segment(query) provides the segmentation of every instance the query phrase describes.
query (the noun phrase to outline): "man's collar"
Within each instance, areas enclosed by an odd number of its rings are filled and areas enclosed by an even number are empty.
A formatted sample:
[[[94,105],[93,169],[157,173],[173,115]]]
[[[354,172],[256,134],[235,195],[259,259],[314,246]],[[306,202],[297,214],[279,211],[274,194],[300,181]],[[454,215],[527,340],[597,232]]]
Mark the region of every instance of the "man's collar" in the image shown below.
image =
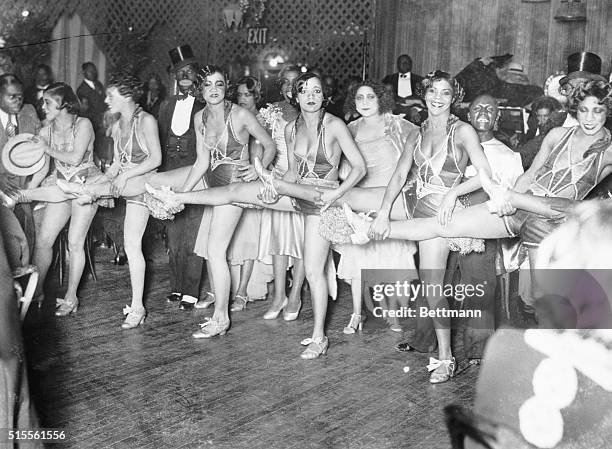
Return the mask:
[[[96,89],[95,84],[94,82],[85,78],[84,79],[83,81],[90,87],[95,90]]]
[[[399,77],[402,78],[409,78],[411,74],[411,72],[406,72],[404,73],[399,73]]]
[[[0,110],[0,120],[3,127],[6,127],[6,125],[8,122],[9,118],[9,114],[3,110],[1,108]]]

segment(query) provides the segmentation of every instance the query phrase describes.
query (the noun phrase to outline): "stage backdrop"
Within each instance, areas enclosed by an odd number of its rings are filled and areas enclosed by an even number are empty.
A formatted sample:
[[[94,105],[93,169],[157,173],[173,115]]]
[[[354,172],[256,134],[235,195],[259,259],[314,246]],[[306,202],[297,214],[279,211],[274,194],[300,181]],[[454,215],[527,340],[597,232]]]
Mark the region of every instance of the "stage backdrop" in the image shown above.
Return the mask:
[[[603,72],[609,73],[612,44],[612,5],[610,0],[583,0],[587,6],[587,22],[559,22],[553,18],[561,5],[561,0],[533,3],[516,0],[378,0],[376,8],[376,33],[374,49],[373,76],[379,78],[395,71],[395,58],[402,53],[408,53],[413,57],[415,73],[424,74],[436,68],[456,73],[477,57],[508,53],[515,54],[515,61],[522,63],[531,81],[541,85],[548,75],[558,70],[567,70],[566,58],[571,53],[584,50],[594,52],[601,56],[604,62]]]
[[[183,44],[190,44],[200,61],[226,66],[236,73],[248,65],[258,65],[266,56],[278,55],[292,62],[308,63],[342,79],[350,75],[362,75],[364,34],[372,33],[375,0],[268,0],[264,2],[265,9],[260,23],[249,20],[250,12],[246,13],[242,24],[231,23],[229,29],[227,21],[240,7],[240,0],[132,0],[128,1],[106,0],[89,1],[55,0],[47,11],[50,25],[69,35],[82,34],[83,28],[92,33],[97,46],[106,55],[108,70],[127,61],[135,65],[143,75],[154,70],[164,77],[169,64],[168,49]],[[74,79],[73,72],[78,71],[85,55],[81,53],[79,57],[69,63],[75,67],[67,67],[66,59],[55,56],[54,68]],[[267,29],[266,43],[247,43],[249,25]],[[86,45],[72,42],[83,38],[74,38],[68,45],[73,56],[75,47]],[[370,52],[366,52],[365,65],[369,70]],[[255,8],[262,0],[247,0]]]

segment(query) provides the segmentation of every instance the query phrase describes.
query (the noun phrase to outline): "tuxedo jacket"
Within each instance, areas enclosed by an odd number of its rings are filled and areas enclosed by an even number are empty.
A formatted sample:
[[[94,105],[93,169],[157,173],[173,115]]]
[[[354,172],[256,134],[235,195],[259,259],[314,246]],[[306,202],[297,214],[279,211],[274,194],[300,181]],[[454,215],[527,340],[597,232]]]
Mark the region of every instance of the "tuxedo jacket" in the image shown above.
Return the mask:
[[[94,83],[96,89],[93,89],[83,80],[76,92],[79,99],[82,103],[85,99],[88,105],[87,110],[83,110],[81,115],[89,119],[91,122],[97,137],[97,135],[103,131],[103,118],[106,108],[104,87],[97,79]]]
[[[398,96],[398,87],[399,73],[395,73],[386,76],[382,81],[383,84],[391,86],[396,102],[401,100]],[[408,98],[418,98],[417,91],[417,87],[424,78],[411,72],[411,82],[412,96]]]
[[[41,125],[36,112],[33,106],[29,104],[24,104],[21,110],[17,115],[17,119],[18,133],[25,133],[38,134],[41,127]],[[25,187],[27,177],[17,176],[7,172],[3,164],[0,159],[0,176],[7,176],[12,181],[21,187]],[[6,133],[5,128],[0,124],[0,151],[2,151],[9,138]]]
[[[171,129],[172,119],[178,98],[178,94],[164,101],[161,105],[159,110],[158,125],[163,158],[162,165],[162,170],[169,170],[180,167],[193,164],[196,159],[196,142],[194,122],[194,117],[196,113],[204,108],[204,104],[195,100],[190,115],[190,121],[188,130],[184,135],[178,137],[184,137],[188,140],[185,148],[181,148],[180,154],[169,150],[168,146],[170,138],[175,136]]]

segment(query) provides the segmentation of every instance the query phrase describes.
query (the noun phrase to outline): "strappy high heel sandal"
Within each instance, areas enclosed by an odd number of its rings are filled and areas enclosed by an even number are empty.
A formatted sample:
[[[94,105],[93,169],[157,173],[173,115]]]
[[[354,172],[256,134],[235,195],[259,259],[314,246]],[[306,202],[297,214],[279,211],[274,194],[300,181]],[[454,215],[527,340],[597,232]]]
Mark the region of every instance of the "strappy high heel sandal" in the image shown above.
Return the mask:
[[[286,296],[281,304],[281,307],[277,310],[275,310],[271,308],[263,315],[263,319],[268,320],[276,319],[280,313],[280,312],[284,310],[288,303],[288,299]]]
[[[200,324],[201,329],[193,333],[192,337],[196,339],[200,339],[211,338],[218,335],[221,336],[225,335],[230,326],[230,320],[223,322],[206,317],[205,322]]]
[[[248,297],[247,296],[239,295],[235,295],[232,304],[230,308],[230,311],[235,312],[245,310],[249,301]]]
[[[301,344],[308,347],[301,353],[301,358],[307,360],[314,359],[326,354],[329,346],[329,340],[325,335],[324,337],[312,338],[308,338],[301,341]]]
[[[456,365],[455,359],[453,356],[451,359],[443,360],[438,360],[430,356],[429,363],[426,368],[431,372],[430,377],[430,383],[435,384],[446,382],[455,375]]]
[[[183,203],[179,201],[175,192],[171,190],[171,188],[167,186],[163,186],[158,189],[154,187],[147,183],[145,183],[145,188],[148,194],[149,194],[156,199],[162,202],[166,212],[172,215],[176,214],[182,211],[185,207]]]
[[[347,203],[343,203],[343,209],[349,225],[353,231],[353,233],[350,237],[352,244],[367,244],[370,240],[368,235],[370,226],[373,219],[367,215],[363,214],[356,214]]]
[[[130,306],[126,305],[123,310],[123,313],[127,316],[122,324],[122,329],[130,329],[135,328],[144,323],[147,314],[145,308],[137,310],[131,308]]]
[[[354,334],[357,330],[361,331],[363,326],[364,317],[362,315],[356,314],[353,313],[347,326],[343,329],[343,333],[346,334]]]
[[[78,298],[67,300],[64,298],[56,298],[56,305],[57,309],[55,312],[55,316],[62,317],[77,313],[79,302]]]

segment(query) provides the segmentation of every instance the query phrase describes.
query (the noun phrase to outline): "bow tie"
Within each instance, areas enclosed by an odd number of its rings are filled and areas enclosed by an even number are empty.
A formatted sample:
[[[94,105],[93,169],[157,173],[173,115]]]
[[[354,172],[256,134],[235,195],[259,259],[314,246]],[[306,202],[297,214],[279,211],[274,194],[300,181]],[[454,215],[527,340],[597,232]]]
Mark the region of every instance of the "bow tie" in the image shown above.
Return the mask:
[[[400,74],[400,78],[409,78],[410,74],[408,73],[403,73],[405,74]]]
[[[189,96],[189,94],[178,94],[177,97],[177,101],[179,101],[186,100]]]

